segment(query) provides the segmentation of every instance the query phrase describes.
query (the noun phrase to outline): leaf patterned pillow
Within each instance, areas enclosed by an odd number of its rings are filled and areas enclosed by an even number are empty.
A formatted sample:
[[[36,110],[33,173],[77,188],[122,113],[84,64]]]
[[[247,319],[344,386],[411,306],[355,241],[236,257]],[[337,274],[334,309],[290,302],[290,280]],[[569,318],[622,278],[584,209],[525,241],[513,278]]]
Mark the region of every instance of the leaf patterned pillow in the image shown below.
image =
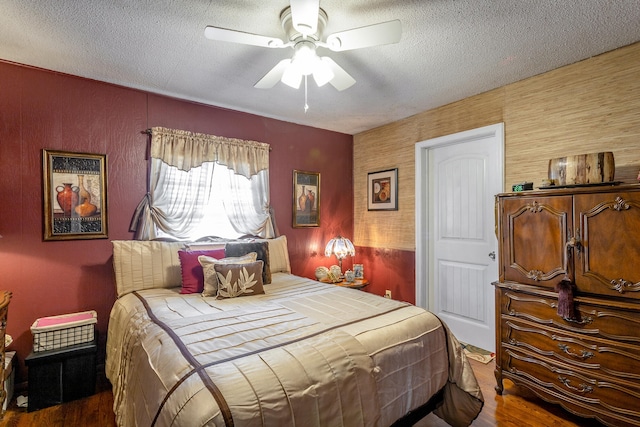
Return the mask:
[[[238,264],[216,264],[214,267],[218,281],[218,289],[217,298],[221,299],[262,294],[264,294],[262,275],[263,267],[263,261],[260,260],[255,262]]]

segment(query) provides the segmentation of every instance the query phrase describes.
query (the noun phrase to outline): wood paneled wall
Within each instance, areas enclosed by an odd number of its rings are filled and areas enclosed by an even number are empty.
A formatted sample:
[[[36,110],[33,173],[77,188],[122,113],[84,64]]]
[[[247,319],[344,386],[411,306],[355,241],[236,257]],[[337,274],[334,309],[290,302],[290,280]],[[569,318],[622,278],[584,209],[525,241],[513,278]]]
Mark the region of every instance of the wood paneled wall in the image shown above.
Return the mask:
[[[551,158],[602,151],[612,151],[615,157],[617,181],[635,182],[640,166],[640,42],[571,65],[413,116],[404,120],[355,135],[354,140],[354,243],[359,246],[408,250],[415,251],[415,144],[428,139],[501,122],[505,122],[505,189],[510,189],[512,184],[531,180],[537,187],[547,175],[548,163]],[[399,211],[373,212],[367,211],[366,179],[369,171],[399,168]]]
[[[129,225],[135,208],[146,192],[148,137],[140,132],[154,125],[228,137],[261,141],[271,144],[270,167],[271,205],[274,209],[279,231],[287,237],[293,273],[313,278],[316,266],[335,264],[335,258],[324,257],[324,247],[329,239],[339,234],[351,237],[353,220],[352,189],[352,136],[235,111],[195,103],[73,76],[18,65],[0,60],[0,230],[0,288],[13,291],[6,332],[15,339],[9,350],[17,350],[16,383],[26,380],[24,359],[32,349],[31,323],[38,317],[95,309],[98,313],[99,359],[103,359],[109,313],[115,299],[111,240],[132,239]],[[109,239],[42,242],[42,153],[43,149],[107,154]],[[292,227],[293,169],[307,170],[321,173],[321,227],[296,229]]]

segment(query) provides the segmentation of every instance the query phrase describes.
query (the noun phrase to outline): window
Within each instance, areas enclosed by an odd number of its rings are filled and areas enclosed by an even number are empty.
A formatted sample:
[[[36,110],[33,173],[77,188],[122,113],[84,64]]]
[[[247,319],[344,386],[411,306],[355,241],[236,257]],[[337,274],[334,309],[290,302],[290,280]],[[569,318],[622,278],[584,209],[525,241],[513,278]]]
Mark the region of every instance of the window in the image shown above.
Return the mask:
[[[137,239],[151,239],[164,238],[191,241],[210,236],[232,238],[248,235],[275,237],[269,205],[268,144],[233,140],[196,134],[197,138],[189,138],[192,134],[185,131],[156,132],[155,127],[152,131],[152,152],[149,193],[138,207],[133,223]],[[267,154],[265,162],[264,153],[265,149]]]

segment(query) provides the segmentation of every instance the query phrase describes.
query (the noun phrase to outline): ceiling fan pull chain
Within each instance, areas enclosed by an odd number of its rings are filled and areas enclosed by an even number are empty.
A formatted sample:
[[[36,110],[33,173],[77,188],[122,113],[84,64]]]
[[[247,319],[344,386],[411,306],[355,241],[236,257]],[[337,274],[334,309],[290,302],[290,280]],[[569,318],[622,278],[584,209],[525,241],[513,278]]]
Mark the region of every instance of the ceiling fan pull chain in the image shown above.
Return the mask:
[[[307,75],[304,75],[305,96],[305,103],[304,108],[305,114],[306,114],[309,108],[307,100]]]

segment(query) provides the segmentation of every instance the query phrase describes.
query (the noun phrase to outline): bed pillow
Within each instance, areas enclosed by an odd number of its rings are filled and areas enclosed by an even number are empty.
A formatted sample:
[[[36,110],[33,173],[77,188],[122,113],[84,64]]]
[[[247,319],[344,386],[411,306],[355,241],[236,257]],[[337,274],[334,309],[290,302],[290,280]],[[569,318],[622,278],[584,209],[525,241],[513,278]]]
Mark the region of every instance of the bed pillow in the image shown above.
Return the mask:
[[[259,260],[258,261],[239,264],[215,264],[214,269],[216,273],[218,281],[218,287],[217,298],[222,299],[264,294],[263,282],[262,281],[263,261]]]
[[[181,267],[182,283],[181,294],[202,293],[204,289],[204,278],[203,269],[197,258],[201,255],[217,259],[224,258],[225,254],[224,248],[213,250],[206,250],[188,251],[182,250],[178,252]]]
[[[157,288],[169,288],[181,286],[181,273],[178,252],[185,245],[180,242],[121,240],[112,240],[113,250],[113,263],[117,297],[138,290]]]
[[[218,288],[218,281],[215,269],[216,264],[234,264],[256,262],[257,253],[253,252],[240,257],[230,257],[219,259],[201,255],[197,258],[202,267],[204,280],[204,287],[202,295],[206,297],[217,296]]]
[[[290,261],[288,251],[286,235],[283,235],[276,238],[268,239],[261,239],[256,241],[265,241],[268,243],[269,251],[270,273],[282,272],[291,274]]]
[[[199,242],[191,242],[185,243],[185,250],[190,251],[207,250],[224,249],[225,245],[229,240],[227,239],[223,241]]]
[[[258,242],[230,242],[225,245],[225,251],[226,257],[234,257],[241,256],[248,253],[255,252],[257,255],[257,260],[260,260],[264,263],[262,276],[263,284],[271,284],[271,278],[270,261],[269,252],[269,247],[268,242],[260,241]]]

